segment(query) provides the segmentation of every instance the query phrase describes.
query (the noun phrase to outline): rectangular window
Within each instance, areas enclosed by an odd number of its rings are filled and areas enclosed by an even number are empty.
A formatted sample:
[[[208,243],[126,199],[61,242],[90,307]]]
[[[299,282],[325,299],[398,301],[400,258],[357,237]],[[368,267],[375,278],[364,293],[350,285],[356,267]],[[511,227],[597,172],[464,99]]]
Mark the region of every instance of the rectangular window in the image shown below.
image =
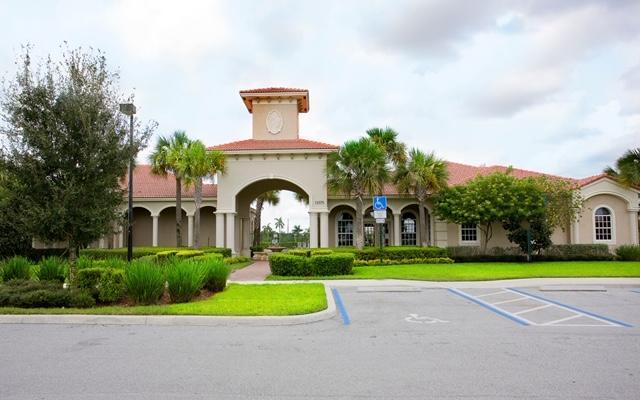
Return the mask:
[[[371,224],[365,224],[364,227],[364,245],[367,246],[375,246],[375,225]]]
[[[461,227],[461,242],[477,242],[478,240],[477,225],[475,224],[462,224]]]
[[[353,220],[338,220],[338,247],[345,246],[353,246]]]

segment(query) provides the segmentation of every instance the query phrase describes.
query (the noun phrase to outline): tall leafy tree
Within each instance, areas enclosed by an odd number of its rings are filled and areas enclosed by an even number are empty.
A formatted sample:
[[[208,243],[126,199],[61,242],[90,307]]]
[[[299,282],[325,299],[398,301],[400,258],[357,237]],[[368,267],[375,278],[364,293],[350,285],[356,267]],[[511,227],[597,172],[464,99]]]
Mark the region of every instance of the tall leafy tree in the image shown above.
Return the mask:
[[[276,205],[280,202],[279,191],[269,191],[260,195],[256,198],[255,211],[254,233],[253,238],[253,247],[259,247],[261,242],[261,214],[264,208],[264,204]]]
[[[636,149],[631,149],[624,153],[616,162],[615,168],[608,167],[603,171],[608,175],[617,179],[622,185],[640,187],[640,148],[634,148]]]
[[[363,221],[364,198],[381,193],[384,183],[389,179],[389,168],[386,161],[386,154],[382,147],[372,141],[369,137],[348,141],[341,146],[339,150],[330,154],[327,160],[327,183],[330,190],[356,198],[355,245],[359,250],[364,247]]]
[[[202,202],[202,197],[203,179],[214,175],[219,172],[223,173],[225,170],[225,156],[223,152],[219,151],[207,151],[206,147],[199,139],[189,142],[183,162],[180,166],[180,175],[183,176],[185,187],[194,186],[194,199],[195,203],[194,226],[194,241],[193,245],[196,249],[200,247],[200,210]]]
[[[23,206],[13,217],[23,222],[31,236],[50,242],[64,242],[68,248],[71,282],[75,283],[77,249],[115,231],[114,222],[119,220],[124,191],[121,185],[130,159],[144,146],[154,127],[153,123],[142,129],[137,122],[133,143],[129,143],[129,121],[119,110],[119,103],[130,99],[122,99],[117,88],[118,74],[109,70],[104,54],[96,50],[86,51],[64,48],[61,61],[53,61],[50,56],[45,64],[34,70],[30,54],[30,48],[26,48],[23,57],[18,61],[19,69],[16,79],[4,89],[2,99],[2,109],[4,120],[1,130],[6,150],[3,156],[4,172],[9,176],[7,189],[18,198]]]
[[[438,193],[447,186],[448,174],[446,162],[436,157],[434,153],[425,153],[414,147],[410,152],[408,162],[399,165],[394,177],[394,180],[399,190],[404,193],[409,193],[417,198],[419,205],[420,237],[422,246],[427,246],[430,240],[427,236],[426,201],[429,196]]]
[[[366,133],[371,140],[383,148],[387,158],[387,162],[395,168],[406,163],[407,157],[406,145],[404,143],[397,141],[398,133],[390,127],[383,128],[372,128],[366,131]]]
[[[176,243],[178,247],[182,246],[182,191],[183,179],[182,170],[185,163],[188,145],[191,141],[184,131],[175,131],[170,137],[160,136],[149,158],[152,168],[152,173],[165,177],[170,173],[174,175],[176,184]]]

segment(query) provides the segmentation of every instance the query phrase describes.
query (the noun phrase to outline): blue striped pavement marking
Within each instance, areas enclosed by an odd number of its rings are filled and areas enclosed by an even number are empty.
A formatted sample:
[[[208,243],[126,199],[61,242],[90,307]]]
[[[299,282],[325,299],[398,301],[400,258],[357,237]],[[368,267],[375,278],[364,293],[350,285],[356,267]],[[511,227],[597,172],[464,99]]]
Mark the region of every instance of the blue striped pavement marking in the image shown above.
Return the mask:
[[[497,314],[521,325],[526,326],[530,326],[530,321],[526,320],[515,315],[493,306],[490,304],[476,297],[470,295],[457,289],[449,288],[448,290],[452,293],[471,301]]]

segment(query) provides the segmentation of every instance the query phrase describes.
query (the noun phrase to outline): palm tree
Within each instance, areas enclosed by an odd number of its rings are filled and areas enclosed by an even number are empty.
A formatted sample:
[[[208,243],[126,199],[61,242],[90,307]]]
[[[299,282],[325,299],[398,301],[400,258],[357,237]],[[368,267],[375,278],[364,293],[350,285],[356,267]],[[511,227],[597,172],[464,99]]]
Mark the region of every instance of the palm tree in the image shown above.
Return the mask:
[[[274,227],[279,231],[277,232],[282,233],[282,229],[283,229],[285,225],[282,217],[277,217],[279,218],[275,218],[275,220]]]
[[[366,133],[372,141],[382,147],[385,152],[387,158],[387,162],[394,166],[395,168],[406,163],[407,157],[405,144],[397,140],[398,133],[388,126],[384,128],[373,128],[366,131]]]
[[[170,172],[175,176],[176,184],[176,243],[178,247],[182,246],[182,214],[181,199],[182,179],[183,177],[180,169],[184,162],[186,150],[190,142],[190,140],[184,131],[175,131],[172,136],[168,137],[160,136],[152,154],[148,157],[152,167],[152,173],[166,177]]]
[[[180,167],[186,188],[193,185],[194,189],[195,212],[194,217],[194,240],[193,244],[194,248],[199,248],[200,230],[200,211],[202,199],[203,178],[213,176],[218,172],[224,173],[225,167],[225,156],[223,152],[219,151],[207,151],[206,146],[199,140],[189,142],[183,163]]]
[[[261,214],[263,207],[265,203],[272,205],[277,205],[280,200],[279,195],[279,191],[269,191],[262,194],[256,198],[255,213],[254,233],[253,238],[253,247],[259,247],[261,242]]]
[[[384,184],[387,180],[389,175],[389,169],[386,162],[386,155],[382,148],[367,137],[358,140],[348,141],[341,146],[339,150],[330,154],[327,160],[327,182],[329,189],[335,192],[340,192],[346,195],[355,197],[356,202],[355,235],[355,247],[361,250],[364,246],[363,227],[363,219],[364,197],[381,193]]]
[[[608,167],[603,171],[608,175],[617,179],[622,184],[628,186],[633,186],[637,187],[640,186],[640,148],[634,148],[636,149],[631,149],[624,153],[616,162],[616,169]]]
[[[292,229],[292,233],[294,237],[294,240],[297,244],[298,240],[298,235],[300,235],[303,231],[300,225],[294,225],[294,226]]]
[[[448,178],[448,172],[446,164],[443,160],[439,159],[432,153],[426,154],[418,149],[413,148],[410,152],[408,161],[404,164],[400,165],[394,177],[394,181],[397,185],[400,192],[411,194],[417,198],[419,205],[420,230],[421,246],[428,246],[426,214],[425,210],[427,197],[432,194],[437,192],[446,187]]]

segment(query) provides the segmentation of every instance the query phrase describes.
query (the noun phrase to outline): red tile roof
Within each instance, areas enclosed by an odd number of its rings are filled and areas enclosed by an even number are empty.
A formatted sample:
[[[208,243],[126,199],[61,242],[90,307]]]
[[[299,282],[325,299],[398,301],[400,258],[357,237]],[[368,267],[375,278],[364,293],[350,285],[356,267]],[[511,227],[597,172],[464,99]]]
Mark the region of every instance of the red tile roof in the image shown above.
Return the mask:
[[[261,88],[251,89],[240,90],[240,93],[254,93],[259,94],[259,93],[290,92],[308,92],[308,90],[306,89],[297,88],[275,87],[269,87],[265,88]]]
[[[253,150],[291,150],[295,149],[324,150],[331,150],[338,149],[338,146],[320,142],[303,139],[268,140],[267,140],[247,139],[218,145],[209,147],[209,150],[238,151]]]
[[[610,177],[607,174],[603,173],[591,176],[576,180],[576,181],[580,187],[582,187],[599,180],[606,177]]]
[[[137,165],[133,172],[133,197],[138,198],[162,198],[166,197],[175,198],[176,183],[174,175],[169,174],[165,177],[152,174],[150,165]],[[217,185],[213,184],[203,184],[203,198],[217,197]],[[194,194],[193,186],[187,189],[182,188],[182,198],[193,198]],[[128,177],[124,178],[121,186],[126,190],[128,182]]]

